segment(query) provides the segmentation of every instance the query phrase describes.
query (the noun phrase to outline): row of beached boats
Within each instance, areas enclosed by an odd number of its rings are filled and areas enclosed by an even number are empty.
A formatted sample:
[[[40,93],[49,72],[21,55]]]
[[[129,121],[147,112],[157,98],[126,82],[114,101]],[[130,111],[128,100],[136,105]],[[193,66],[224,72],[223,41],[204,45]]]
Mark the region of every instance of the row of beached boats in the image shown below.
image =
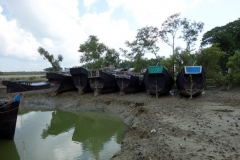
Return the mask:
[[[7,93],[20,92],[52,88],[55,95],[64,92],[73,90],[77,90],[81,94],[89,92],[94,92],[94,95],[98,95],[100,93],[107,93],[120,91],[118,92],[122,95],[128,93],[132,93],[144,91],[146,90],[148,94],[159,96],[165,94],[169,94],[176,81],[177,91],[182,95],[190,97],[196,96],[201,94],[204,89],[206,80],[205,73],[202,66],[186,66],[182,68],[181,72],[179,72],[175,82],[172,74],[168,71],[166,67],[162,66],[149,66],[143,74],[135,74],[125,69],[108,71],[101,69],[93,70],[89,70],[85,68],[81,67],[75,68],[71,68],[67,71],[63,72],[52,72],[46,73],[47,82],[32,83],[21,81],[2,81],[3,85],[7,86]]]
[[[185,66],[177,76],[176,81],[174,81],[173,75],[163,66],[149,66],[143,74],[135,74],[125,70],[113,71],[105,71],[100,69],[96,70],[88,70],[82,67],[74,68],[70,68],[69,74],[63,73],[47,73],[46,76],[52,88],[55,88],[55,94],[63,92],[77,89],[80,94],[90,92],[94,92],[95,96],[101,93],[119,92],[121,94],[140,92],[146,90],[148,94],[154,95],[157,97],[161,95],[169,94],[175,82],[179,93],[185,96],[191,97],[196,96],[201,94],[204,89],[206,79],[204,71],[202,66]]]
[[[196,96],[201,94],[204,89],[206,77],[202,66],[186,66],[182,68],[181,72],[179,72],[175,81],[172,74],[163,66],[149,66],[143,74],[134,74],[130,72],[125,70],[113,71],[105,71],[100,69],[96,70],[88,70],[82,67],[75,68],[71,68],[68,72],[50,73],[46,73],[46,77],[48,80],[48,82],[40,83],[26,83],[20,82],[2,81],[2,84],[7,86],[7,93],[28,91],[29,90],[34,90],[52,88],[55,94],[73,90],[78,90],[79,93],[82,94],[89,92],[94,92],[94,95],[98,95],[100,93],[104,93],[115,92],[119,91],[121,95],[127,93],[133,93],[142,91],[146,90],[148,94],[154,95],[157,97],[160,95],[168,94],[172,88],[175,82],[179,93],[185,96],[191,97]],[[14,135],[19,105],[21,101],[14,101],[8,102],[4,101],[0,103],[0,139],[13,139]]]

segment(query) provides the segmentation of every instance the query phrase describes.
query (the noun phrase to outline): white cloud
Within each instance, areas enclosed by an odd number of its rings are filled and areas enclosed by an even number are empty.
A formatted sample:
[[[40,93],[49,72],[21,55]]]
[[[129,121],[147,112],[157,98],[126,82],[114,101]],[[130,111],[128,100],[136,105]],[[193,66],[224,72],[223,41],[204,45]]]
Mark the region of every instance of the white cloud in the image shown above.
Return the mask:
[[[0,33],[0,46],[2,46],[0,49],[0,55],[7,56],[13,56],[16,58],[22,59],[26,57],[30,60],[36,60],[39,56],[33,53],[36,51],[36,47],[39,45],[35,38],[33,37],[31,33],[27,32],[20,28],[19,27],[16,20],[7,21],[6,17],[0,14],[0,22],[1,26]]]
[[[184,0],[140,0],[142,1],[136,0],[130,0],[132,1],[126,0],[107,0],[109,4],[112,8],[116,8],[119,6],[123,6],[128,12],[132,14],[137,23],[142,27],[148,25],[160,26],[165,19],[169,16],[175,13],[185,11],[186,7]]]
[[[84,1],[83,3],[85,7],[89,9],[91,5],[95,3],[97,1],[95,0],[84,0]]]

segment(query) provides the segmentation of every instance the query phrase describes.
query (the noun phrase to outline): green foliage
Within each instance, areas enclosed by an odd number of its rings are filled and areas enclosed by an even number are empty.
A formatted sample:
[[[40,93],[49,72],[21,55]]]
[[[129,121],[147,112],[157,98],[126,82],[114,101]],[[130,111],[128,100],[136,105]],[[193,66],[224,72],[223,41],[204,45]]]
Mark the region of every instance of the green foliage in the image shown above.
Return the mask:
[[[163,41],[167,44],[172,47],[173,51],[174,54],[175,46],[175,40],[177,32],[180,28],[182,25],[180,17],[179,19],[180,13],[175,13],[177,14],[174,14],[168,17],[167,20],[162,23],[161,31],[160,32],[160,36]],[[171,42],[170,39],[168,35],[170,35],[172,40]]]
[[[84,44],[80,44],[80,46],[78,52],[82,53],[82,55],[80,55],[80,63],[92,63],[92,64],[96,63],[107,49],[107,48],[103,43],[99,43],[99,39],[95,36],[94,35],[90,35],[88,39]]]
[[[227,66],[228,68],[229,66],[230,70],[228,77],[229,81],[233,83],[233,85],[238,85],[239,87],[240,83],[240,51],[237,52],[236,51],[234,55],[229,57],[228,59]]]
[[[186,66],[192,66],[196,61],[196,56],[193,54],[188,53],[190,52],[184,51],[176,50],[174,56],[173,55],[174,59],[174,63],[175,67],[177,73],[175,73],[176,76],[178,72],[180,72],[183,67]]]
[[[205,70],[206,76],[208,78],[212,78],[221,85],[224,85],[226,82],[226,78],[220,71],[220,67],[218,63],[220,58],[225,55],[226,55],[226,53],[221,51],[220,48],[219,48],[215,46],[211,46],[213,47],[206,48],[200,51],[200,53],[196,55],[198,65],[202,65]]]
[[[43,70],[48,71],[57,71],[62,69],[60,66],[59,61],[60,63],[63,59],[63,56],[62,55],[58,55],[58,57],[56,60],[53,55],[49,54],[48,51],[47,52],[44,48],[40,47],[39,46],[38,51],[45,61],[46,58],[51,64],[53,66],[45,69]]]
[[[159,32],[157,27],[147,26],[138,30],[137,36],[135,37],[136,39],[132,42],[126,41],[126,43],[127,47],[131,48],[131,55],[132,53],[133,57],[138,56],[143,56],[147,53],[151,53],[155,55],[156,58],[159,50],[159,48],[157,45],[159,36]]]
[[[201,46],[211,45],[217,43],[219,44],[219,48],[223,51],[230,55],[233,55],[235,52],[240,50],[240,21],[239,19],[220,27],[216,27],[206,32],[203,36]]]
[[[27,78],[30,80],[33,80],[37,78],[35,76],[31,76]]]
[[[105,65],[107,66],[111,65],[115,65],[119,64],[120,60],[119,56],[121,55],[114,49],[109,49],[108,47],[106,52],[105,59]]]
[[[141,56],[136,56],[134,62],[134,71],[136,72],[140,72],[142,69],[147,68],[148,64],[148,62],[146,58],[142,58]]]
[[[185,17],[181,22],[183,26],[182,34],[184,35],[180,36],[180,38],[184,38],[183,39],[186,43],[186,52],[190,53],[191,51],[195,50],[194,45],[195,47],[195,43],[197,40],[198,34],[202,32],[204,24],[205,23],[199,22],[198,23],[196,22],[190,23],[190,20],[187,20]]]
[[[14,77],[10,77],[9,80],[12,81],[16,79]]]
[[[186,43],[186,47],[185,51],[189,53],[194,50],[195,43],[197,40],[198,35],[201,31],[202,32],[204,24],[201,22],[195,22],[191,23],[190,20],[185,19],[187,18],[182,19],[178,16],[180,16],[180,13],[176,13],[167,18],[167,19],[164,23],[163,21],[162,27],[160,32],[160,36],[163,41],[170,46],[171,46],[173,52],[173,56],[165,62],[167,65],[172,64],[172,67],[169,66],[170,69],[173,74],[175,75],[175,71],[173,70],[177,69],[178,70],[175,65],[176,60],[181,57],[177,57],[180,55],[174,55],[177,49],[175,47],[175,40],[177,33],[177,31],[181,29],[182,27],[182,35],[178,38],[182,38]],[[179,68],[181,68],[181,64],[180,66]],[[172,62],[169,61],[172,60]]]
[[[134,62],[126,60],[124,60],[120,62],[118,66],[120,68],[127,68],[127,69],[135,67],[134,66]]]

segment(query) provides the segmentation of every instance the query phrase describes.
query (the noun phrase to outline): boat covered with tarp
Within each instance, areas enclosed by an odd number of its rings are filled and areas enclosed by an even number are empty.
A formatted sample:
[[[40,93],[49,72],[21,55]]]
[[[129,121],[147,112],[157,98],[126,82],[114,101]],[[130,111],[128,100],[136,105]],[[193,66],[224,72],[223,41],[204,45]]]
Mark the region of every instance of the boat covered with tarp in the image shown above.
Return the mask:
[[[122,95],[126,93],[131,93],[140,92],[146,90],[143,80],[143,75],[139,74],[134,74],[128,71],[117,71],[115,77],[120,90],[120,94]]]
[[[78,92],[81,94],[89,92],[93,92],[93,91],[90,85],[88,77],[88,70],[86,68],[80,67],[76,67],[78,68],[70,68],[70,74],[72,75],[75,87],[78,88]]]
[[[115,92],[119,91],[119,86],[118,88],[117,80],[116,80],[114,75],[110,74],[110,72],[108,73],[104,71],[98,69],[96,70],[89,70],[88,73],[88,77],[90,85],[93,91],[95,96],[99,94],[100,93],[104,93]]]
[[[205,86],[206,78],[204,70],[202,66],[184,66],[178,74],[177,73],[176,83],[178,90],[178,92],[182,95],[190,97],[197,96],[201,94],[204,90]]]
[[[174,79],[172,75],[166,68],[167,67],[161,66],[148,66],[148,67],[144,74],[143,80],[148,94],[156,95],[157,98],[160,94],[161,95],[169,94],[169,93],[172,88],[174,83]]]
[[[31,82],[19,80],[10,81],[6,80],[3,80],[2,83],[2,85],[5,85],[7,90],[7,93],[22,92],[37,90],[47,89],[50,88],[50,84],[49,83],[44,81],[42,82]]]
[[[47,77],[49,84],[50,82],[50,87],[51,87],[53,91],[52,93],[55,95],[58,95],[56,94],[61,93],[69,91],[77,90],[77,89],[74,84],[73,77],[69,74],[71,73],[54,72],[50,72],[46,73],[46,79]]]
[[[0,139],[13,139],[15,134],[16,123],[17,119],[18,112],[20,101],[20,99],[16,100],[10,101],[3,100],[0,100]]]

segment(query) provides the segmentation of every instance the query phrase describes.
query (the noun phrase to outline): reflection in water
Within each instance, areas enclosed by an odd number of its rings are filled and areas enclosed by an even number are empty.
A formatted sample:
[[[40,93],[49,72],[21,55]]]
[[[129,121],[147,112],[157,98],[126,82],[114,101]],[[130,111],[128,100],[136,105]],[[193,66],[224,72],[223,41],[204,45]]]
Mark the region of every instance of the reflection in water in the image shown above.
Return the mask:
[[[99,159],[100,159],[99,155],[100,153],[104,148],[104,144],[109,141],[113,140],[117,143],[120,144],[126,129],[126,126],[121,123],[117,122],[117,119],[113,117],[104,115],[105,114],[96,114],[92,113],[90,114],[80,114],[78,120],[75,125],[75,128],[72,139],[74,141],[81,142],[84,150],[86,151],[89,150],[94,158]],[[87,157],[85,157],[81,159],[87,159]]]
[[[5,140],[0,139],[0,159],[3,160],[20,160],[20,158],[17,151],[15,143],[13,140],[9,140],[3,139]]]
[[[46,138],[49,135],[55,135],[55,136],[61,133],[69,131],[72,127],[73,128],[76,121],[78,117],[77,114],[69,113],[71,112],[66,112],[59,110],[57,111],[53,111],[52,113],[52,117],[50,125],[46,128],[48,129],[44,129],[42,134],[42,138]]]
[[[120,149],[120,144],[124,136],[127,126],[121,122],[121,120],[113,116],[107,114],[91,113],[74,113],[57,110],[56,111],[32,112],[19,116],[18,119],[15,137],[14,141],[15,141],[19,155],[23,159],[36,159],[34,160],[43,159],[49,160],[56,159],[108,159],[112,157],[114,153]],[[26,150],[24,151],[22,143],[24,141]]]

